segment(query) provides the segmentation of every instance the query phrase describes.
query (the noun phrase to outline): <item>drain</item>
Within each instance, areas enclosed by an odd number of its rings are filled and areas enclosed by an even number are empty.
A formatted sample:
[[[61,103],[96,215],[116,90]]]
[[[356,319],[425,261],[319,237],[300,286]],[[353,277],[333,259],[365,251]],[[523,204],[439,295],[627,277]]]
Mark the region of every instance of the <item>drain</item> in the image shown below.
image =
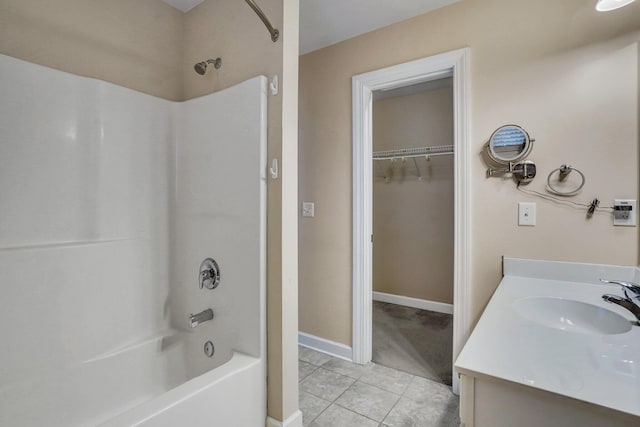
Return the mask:
[[[207,357],[211,357],[214,355],[215,349],[213,344],[211,341],[207,341],[204,345],[204,352]]]

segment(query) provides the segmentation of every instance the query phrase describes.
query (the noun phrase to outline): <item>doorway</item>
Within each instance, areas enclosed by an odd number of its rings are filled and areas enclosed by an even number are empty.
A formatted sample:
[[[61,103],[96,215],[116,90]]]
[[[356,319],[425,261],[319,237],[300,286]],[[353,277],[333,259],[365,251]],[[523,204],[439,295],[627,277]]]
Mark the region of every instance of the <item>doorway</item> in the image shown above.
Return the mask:
[[[353,360],[358,363],[369,363],[372,359],[373,263],[373,161],[373,91],[391,90],[451,77],[453,88],[453,102],[454,190],[453,320],[453,362],[461,349],[469,334],[470,323],[469,314],[469,264],[470,228],[469,165],[470,161],[469,124],[469,49],[462,49],[358,75],[352,78],[353,90],[353,267]],[[458,393],[460,384],[454,372],[452,378],[454,393]]]
[[[372,362],[452,386],[453,308],[453,213],[454,209],[453,148],[453,80],[450,75],[439,79],[388,90],[373,91],[373,123],[372,130],[373,152],[373,257]]]

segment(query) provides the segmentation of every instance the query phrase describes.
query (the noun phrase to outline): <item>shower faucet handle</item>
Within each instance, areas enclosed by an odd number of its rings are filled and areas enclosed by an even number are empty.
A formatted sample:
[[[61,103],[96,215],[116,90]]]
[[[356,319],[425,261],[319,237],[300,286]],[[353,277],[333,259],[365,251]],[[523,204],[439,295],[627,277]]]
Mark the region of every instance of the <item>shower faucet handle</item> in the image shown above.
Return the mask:
[[[219,285],[221,277],[220,269],[216,261],[211,258],[206,258],[201,264],[199,270],[199,288],[202,289],[205,287],[210,290],[214,289]]]

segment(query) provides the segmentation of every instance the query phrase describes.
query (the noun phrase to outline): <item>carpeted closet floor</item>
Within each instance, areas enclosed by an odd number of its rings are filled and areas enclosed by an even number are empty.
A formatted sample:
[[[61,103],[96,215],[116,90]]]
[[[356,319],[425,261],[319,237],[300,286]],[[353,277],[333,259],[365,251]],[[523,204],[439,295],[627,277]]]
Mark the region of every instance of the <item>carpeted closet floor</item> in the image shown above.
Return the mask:
[[[373,301],[373,362],[378,364],[451,385],[453,326],[453,315],[445,314],[412,308],[393,304]]]

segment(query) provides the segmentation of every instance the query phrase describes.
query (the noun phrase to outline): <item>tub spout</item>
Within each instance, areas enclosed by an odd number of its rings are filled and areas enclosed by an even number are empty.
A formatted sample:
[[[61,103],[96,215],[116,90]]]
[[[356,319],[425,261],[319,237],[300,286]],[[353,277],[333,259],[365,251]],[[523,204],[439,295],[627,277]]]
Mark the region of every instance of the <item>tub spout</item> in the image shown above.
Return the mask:
[[[188,324],[190,328],[194,328],[200,324],[204,322],[212,320],[214,316],[212,309],[208,309],[196,314],[190,314],[188,320]]]

